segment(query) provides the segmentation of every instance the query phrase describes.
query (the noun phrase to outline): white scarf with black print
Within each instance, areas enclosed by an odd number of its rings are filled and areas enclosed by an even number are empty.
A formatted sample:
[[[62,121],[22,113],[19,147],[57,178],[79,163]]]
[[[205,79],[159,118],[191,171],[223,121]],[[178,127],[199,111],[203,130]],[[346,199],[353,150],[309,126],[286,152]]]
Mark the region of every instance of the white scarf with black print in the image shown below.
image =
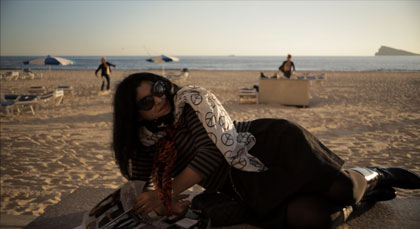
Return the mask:
[[[220,151],[224,156],[229,165],[241,170],[251,172],[260,172],[268,170],[259,159],[247,152],[254,146],[256,139],[251,133],[247,132],[238,133],[229,115],[214,94],[207,90],[198,86],[188,85],[180,89],[176,94],[174,98],[174,108],[175,124],[180,117],[183,111],[185,104],[189,104],[196,113],[207,133]],[[165,136],[165,131],[154,133],[144,127],[140,127],[140,140],[145,146],[150,146],[158,142],[161,137]]]

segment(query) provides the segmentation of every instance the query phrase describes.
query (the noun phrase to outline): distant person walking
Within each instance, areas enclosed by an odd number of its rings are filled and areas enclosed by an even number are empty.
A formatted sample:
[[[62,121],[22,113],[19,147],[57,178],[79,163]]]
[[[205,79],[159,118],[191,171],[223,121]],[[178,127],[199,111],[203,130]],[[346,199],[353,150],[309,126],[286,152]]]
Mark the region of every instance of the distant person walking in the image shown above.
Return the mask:
[[[103,78],[103,80],[101,88],[101,91],[104,91],[105,87],[105,81],[106,80],[107,86],[106,85],[106,90],[109,90],[110,88],[110,79],[111,67],[112,65],[115,69],[116,67],[117,66],[108,62],[107,61],[105,57],[102,57],[101,60],[102,63],[99,65],[95,72],[96,77],[98,77],[97,73],[98,73],[99,70],[101,70],[101,76],[106,79],[105,80]]]
[[[294,61],[291,61],[292,56],[289,54],[288,53],[287,60],[283,62],[279,69],[283,74],[283,75],[289,79],[290,79],[292,72],[292,67],[294,72],[295,70],[295,66],[293,62]]]

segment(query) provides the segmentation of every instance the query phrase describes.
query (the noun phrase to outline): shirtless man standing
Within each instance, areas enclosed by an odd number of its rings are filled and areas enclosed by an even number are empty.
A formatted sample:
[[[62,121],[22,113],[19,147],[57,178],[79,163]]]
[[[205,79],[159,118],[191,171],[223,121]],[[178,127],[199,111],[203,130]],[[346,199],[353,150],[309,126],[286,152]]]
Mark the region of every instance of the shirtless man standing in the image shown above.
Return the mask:
[[[283,62],[281,66],[279,68],[280,71],[283,72],[284,76],[290,79],[290,78],[292,71],[292,67],[294,72],[295,70],[295,66],[293,62],[292,60],[291,62],[291,57],[293,57],[289,54],[288,53],[287,60]]]

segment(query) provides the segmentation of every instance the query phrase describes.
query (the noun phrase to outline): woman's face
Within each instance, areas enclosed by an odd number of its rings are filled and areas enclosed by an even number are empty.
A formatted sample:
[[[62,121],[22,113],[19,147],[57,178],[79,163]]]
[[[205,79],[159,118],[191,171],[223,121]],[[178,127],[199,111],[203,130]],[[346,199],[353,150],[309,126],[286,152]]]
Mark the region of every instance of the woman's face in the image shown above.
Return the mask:
[[[139,109],[139,114],[142,119],[147,120],[153,120],[168,114],[171,112],[171,105],[169,101],[166,96],[166,95],[161,96],[163,97],[154,96],[153,95],[154,103],[153,107],[149,110],[145,110]],[[143,81],[137,88],[137,93],[136,104],[141,100],[147,96],[151,95],[152,94],[153,82],[149,81]]]

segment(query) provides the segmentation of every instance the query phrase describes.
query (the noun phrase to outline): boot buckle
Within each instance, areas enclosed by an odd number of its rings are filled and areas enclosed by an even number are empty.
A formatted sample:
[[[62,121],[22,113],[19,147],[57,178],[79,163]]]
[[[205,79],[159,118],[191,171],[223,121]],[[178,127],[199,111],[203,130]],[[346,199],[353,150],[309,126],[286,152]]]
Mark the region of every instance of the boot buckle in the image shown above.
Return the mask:
[[[376,171],[364,168],[351,168],[351,169],[356,171],[362,174],[365,178],[368,183],[373,180],[379,175]]]

